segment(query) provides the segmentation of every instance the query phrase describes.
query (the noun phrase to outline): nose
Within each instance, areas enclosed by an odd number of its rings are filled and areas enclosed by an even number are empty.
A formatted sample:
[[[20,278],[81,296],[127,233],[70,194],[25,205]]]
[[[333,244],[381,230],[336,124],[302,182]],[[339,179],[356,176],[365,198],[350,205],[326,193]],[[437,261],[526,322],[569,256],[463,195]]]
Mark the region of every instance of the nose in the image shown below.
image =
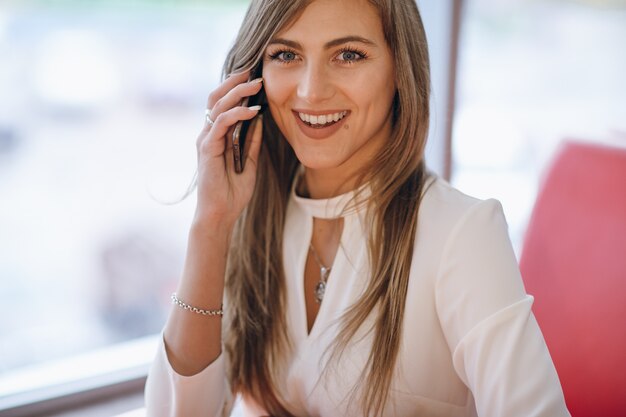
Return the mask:
[[[335,90],[331,77],[326,68],[323,64],[311,63],[305,67],[298,84],[297,93],[299,98],[308,103],[313,104],[323,102],[333,97]]]

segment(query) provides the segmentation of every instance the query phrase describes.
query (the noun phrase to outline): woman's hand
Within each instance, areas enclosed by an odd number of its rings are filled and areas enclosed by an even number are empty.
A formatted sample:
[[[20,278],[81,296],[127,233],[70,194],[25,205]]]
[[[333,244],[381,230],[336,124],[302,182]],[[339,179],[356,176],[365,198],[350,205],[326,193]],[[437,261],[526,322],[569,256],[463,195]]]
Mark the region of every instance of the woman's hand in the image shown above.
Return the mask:
[[[262,89],[262,81],[247,82],[249,75],[249,71],[230,76],[209,95],[207,106],[210,118],[214,123],[205,125],[197,140],[198,168],[197,187],[198,197],[195,218],[196,222],[208,222],[229,226],[235,222],[251,198],[255,183],[258,157],[262,138],[262,118],[258,117],[253,123],[246,140],[248,150],[243,172],[239,174],[235,173],[231,136],[234,126],[241,120],[249,120],[255,117],[260,110],[239,106],[243,98],[257,94]]]
[[[236,174],[231,139],[233,128],[237,122],[254,118],[259,111],[240,106],[243,98],[258,93],[262,87],[260,82],[247,82],[249,73],[233,74],[210,94],[207,105],[212,123],[207,122],[197,139],[198,171],[196,180],[198,197],[195,217],[190,229],[184,268],[176,293],[179,298],[190,305],[206,309],[218,309],[222,306],[227,262],[233,225],[251,198],[255,183],[258,157],[262,138],[262,120],[258,120],[251,128],[248,135],[249,149],[242,174]],[[170,314],[164,332],[164,340],[168,360],[176,372],[186,376],[195,375],[219,357],[222,344],[222,322],[217,317],[210,318],[175,307]]]

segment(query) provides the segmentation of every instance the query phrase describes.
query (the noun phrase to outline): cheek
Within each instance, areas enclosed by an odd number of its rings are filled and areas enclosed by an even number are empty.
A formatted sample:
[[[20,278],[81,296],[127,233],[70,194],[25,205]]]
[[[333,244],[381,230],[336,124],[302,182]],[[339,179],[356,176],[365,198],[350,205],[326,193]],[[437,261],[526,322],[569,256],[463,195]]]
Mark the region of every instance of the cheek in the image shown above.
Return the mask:
[[[264,87],[267,99],[270,103],[275,105],[285,101],[288,96],[288,91],[287,84],[281,80],[280,72],[273,70],[269,69],[262,72]]]
[[[291,108],[289,104],[292,90],[289,80],[282,71],[277,71],[273,69],[268,69],[263,71],[264,86],[266,97],[272,117],[284,136],[288,136],[289,121],[292,116],[291,112]]]
[[[266,88],[266,97],[269,109],[272,116],[274,120],[282,130],[284,123],[283,119],[286,117],[282,114],[283,110],[281,103],[283,101],[281,98],[280,90],[276,90],[271,88]]]
[[[395,92],[395,87],[393,82],[391,82],[387,79],[379,79],[373,87],[362,95],[362,100],[369,103],[369,109],[368,113],[374,120],[378,121],[387,117],[392,105]]]
[[[362,111],[362,115],[370,122],[380,118],[379,113],[382,113],[382,118],[386,115],[393,99],[395,93],[395,89],[392,75],[387,68],[383,68],[377,67],[376,70],[370,69],[363,71],[356,76],[342,80],[342,89],[344,93],[353,104]]]
[[[353,96],[355,103],[359,103],[362,111],[362,117],[366,120],[361,120],[361,123],[365,126],[379,125],[381,121],[387,116],[390,105],[388,98],[388,93],[386,89],[380,88],[380,85],[376,86],[372,85],[371,89],[361,91],[357,96]]]
[[[269,110],[275,123],[284,136],[286,136],[286,117],[288,116],[285,112],[285,108],[284,104],[288,97],[288,92],[285,87],[285,83],[281,81],[280,73],[269,69],[264,69],[262,74],[265,93],[268,104]]]

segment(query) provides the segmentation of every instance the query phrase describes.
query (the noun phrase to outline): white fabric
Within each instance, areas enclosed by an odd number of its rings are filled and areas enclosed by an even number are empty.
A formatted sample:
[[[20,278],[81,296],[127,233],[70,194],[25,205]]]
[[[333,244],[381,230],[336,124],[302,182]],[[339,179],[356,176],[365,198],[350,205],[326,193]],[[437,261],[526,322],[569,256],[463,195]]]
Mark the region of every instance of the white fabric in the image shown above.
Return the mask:
[[[568,416],[558,378],[541,334],[531,310],[533,297],[526,295],[509,239],[501,205],[495,200],[481,201],[467,196],[436,178],[425,194],[420,208],[400,351],[385,416],[471,417],[553,417]],[[371,346],[372,334],[367,335],[348,349],[340,363],[321,379],[322,354],[333,341],[338,329],[337,319],[357,299],[368,279],[365,211],[362,205],[344,215],[344,228],[323,301],[312,330],[308,335],[303,289],[303,276],[314,217],[330,218],[339,216],[352,193],[326,200],[312,200],[299,197],[292,192],[285,225],[284,262],[287,281],[289,330],[294,346],[294,355],[285,359],[285,373],[277,376],[281,397],[295,416],[360,416],[359,402],[349,398],[350,391],[358,381]],[[162,341],[145,387],[148,416],[228,416],[232,402],[225,379],[225,354],[198,374],[188,377],[179,376],[169,365]],[[266,415],[254,402],[243,398],[245,416]]]

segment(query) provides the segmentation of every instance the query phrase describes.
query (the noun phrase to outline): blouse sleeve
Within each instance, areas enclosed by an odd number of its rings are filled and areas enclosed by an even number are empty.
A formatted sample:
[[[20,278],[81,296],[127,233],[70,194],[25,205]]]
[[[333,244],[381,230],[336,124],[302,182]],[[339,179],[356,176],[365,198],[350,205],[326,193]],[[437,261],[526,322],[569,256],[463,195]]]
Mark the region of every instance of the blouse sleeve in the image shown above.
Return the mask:
[[[473,394],[478,415],[482,417],[550,417],[569,416],[558,377],[540,330],[531,310],[533,298],[526,294],[508,235],[507,227],[500,203],[496,199],[477,202],[465,212],[454,227],[445,246],[437,277],[436,294],[437,312],[449,347],[452,353],[454,369]]]
[[[152,417],[212,416],[229,416],[233,405],[233,397],[228,386],[225,369],[225,354],[223,353],[213,362],[197,374],[190,376],[184,376],[177,373],[172,367],[167,356],[163,336],[160,337],[156,355],[149,372],[145,388],[146,415]]]

